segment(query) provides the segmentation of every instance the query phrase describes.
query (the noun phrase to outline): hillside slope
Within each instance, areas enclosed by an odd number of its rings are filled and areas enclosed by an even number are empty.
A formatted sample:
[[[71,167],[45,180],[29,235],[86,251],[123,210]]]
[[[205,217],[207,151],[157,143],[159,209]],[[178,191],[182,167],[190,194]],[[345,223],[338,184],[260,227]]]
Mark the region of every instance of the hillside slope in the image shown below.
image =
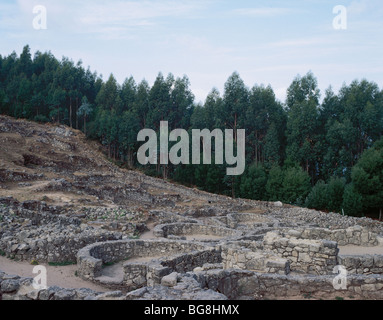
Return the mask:
[[[0,197],[11,197],[19,201],[45,201],[48,205],[62,207],[80,213],[82,208],[97,207],[113,208],[122,207],[136,208],[145,211],[162,208],[171,211],[186,211],[190,213],[201,214],[205,211],[217,213],[224,213],[237,207],[241,210],[250,209],[250,202],[210,194],[146,176],[141,173],[122,169],[109,162],[101,151],[101,146],[96,142],[88,141],[82,132],[60,125],[42,124],[0,116]]]

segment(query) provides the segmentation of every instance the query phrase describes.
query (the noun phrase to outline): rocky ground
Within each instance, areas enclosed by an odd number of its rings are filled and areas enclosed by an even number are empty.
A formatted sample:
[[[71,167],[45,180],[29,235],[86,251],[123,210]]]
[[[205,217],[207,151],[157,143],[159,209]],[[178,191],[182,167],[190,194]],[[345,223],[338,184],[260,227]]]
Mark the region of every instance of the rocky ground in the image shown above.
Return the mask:
[[[264,234],[274,228],[295,228],[304,227],[336,229],[345,229],[356,225],[368,228],[372,232],[383,235],[383,224],[369,219],[359,219],[332,214],[308,211],[304,209],[289,210],[290,206],[264,203],[215,195],[146,176],[139,172],[121,169],[107,159],[98,143],[87,140],[82,133],[64,126],[46,125],[0,116],[0,270],[11,276],[7,281],[12,281],[19,276],[30,277],[31,265],[42,264],[50,268],[52,285],[75,289],[86,285],[76,274],[76,256],[72,253],[91,243],[108,240],[133,239],[152,239],[155,226],[168,223],[198,223],[221,227],[231,226],[231,213],[249,213],[268,218],[255,228],[245,220],[236,224],[234,229],[247,231],[243,240],[262,238]],[[133,294],[128,299],[148,297],[154,298],[162,294],[176,298],[183,287],[185,298],[212,297],[219,300],[223,296],[210,290],[210,295],[203,295],[193,279],[183,279],[177,288],[147,288]],[[103,288],[88,282],[86,287],[102,292]],[[202,239],[204,235],[187,235],[184,239]],[[211,236],[209,240],[219,240],[223,236]]]
[[[0,144],[2,148],[0,155],[0,197],[11,197],[20,202],[31,200],[41,201],[52,207],[58,207],[62,214],[84,216],[96,220],[113,215],[114,220],[126,220],[127,213],[132,214],[145,222],[149,217],[147,212],[151,209],[159,209],[163,208],[170,212],[185,211],[192,215],[201,215],[223,213],[237,207],[247,206],[243,201],[233,201],[229,198],[217,196],[146,176],[139,172],[126,170],[119,168],[108,161],[102,152],[102,148],[98,143],[86,140],[85,136],[80,132],[63,126],[41,125],[31,122],[0,116]]]
[[[0,270],[13,274],[20,272],[24,276],[31,276],[31,262],[44,264],[49,267],[48,263],[57,263],[56,258],[35,254],[33,259],[27,253],[32,251],[37,243],[46,242],[46,248],[59,239],[65,238],[77,240],[84,245],[95,240],[133,238],[152,238],[151,230],[158,223],[186,220],[191,217],[201,217],[225,214],[235,208],[246,209],[251,207],[243,201],[233,201],[229,198],[217,196],[146,176],[139,172],[121,169],[108,160],[102,152],[102,146],[95,142],[87,140],[82,133],[64,126],[44,125],[0,115]],[[62,265],[58,267],[64,270],[66,286],[77,287],[79,279],[74,276],[74,267]],[[60,285],[62,281],[62,273],[56,272],[54,284]],[[65,217],[66,219],[51,220],[50,215]],[[59,264],[73,263],[76,261],[58,261]],[[178,216],[181,211],[186,218]]]

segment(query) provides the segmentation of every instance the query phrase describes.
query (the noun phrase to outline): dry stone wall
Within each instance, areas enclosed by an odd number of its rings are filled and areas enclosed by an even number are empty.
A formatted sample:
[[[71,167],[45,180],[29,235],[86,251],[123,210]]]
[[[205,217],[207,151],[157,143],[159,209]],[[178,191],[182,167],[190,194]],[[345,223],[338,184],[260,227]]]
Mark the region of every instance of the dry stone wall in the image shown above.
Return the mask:
[[[127,240],[125,241],[117,241],[98,243],[88,246],[80,250],[77,257],[78,267],[78,274],[84,279],[97,282],[99,277],[101,277],[103,265],[114,262],[123,261],[127,261],[123,264],[124,276],[124,281],[123,285],[126,289],[133,290],[146,285],[152,285],[161,283],[162,278],[173,272],[185,273],[193,269],[206,263],[214,263],[221,262],[221,252],[213,247],[207,247],[202,244],[183,241],[157,240]],[[135,258],[149,258],[147,262],[129,262]]]
[[[153,231],[155,236],[158,237],[168,238],[169,237],[180,236],[178,237],[193,235],[200,235],[213,236],[225,238],[236,237],[243,235],[241,231],[234,230],[232,229],[200,224],[196,223],[173,223],[171,224],[164,224],[156,226]]]
[[[49,208],[46,204],[33,201],[21,203],[7,198],[0,200],[0,244],[0,253],[12,259],[24,261],[36,261],[42,263],[46,262],[51,263],[76,263],[76,256],[78,251],[85,246],[89,244],[101,241],[118,240],[122,238],[122,234],[117,232],[111,232],[104,230],[81,224],[81,220],[72,217],[51,213]]]
[[[287,259],[279,257],[275,254],[263,252],[264,251],[255,252],[248,249],[235,249],[231,248],[223,247],[222,252],[223,269],[237,269],[255,271],[266,273],[290,274],[290,263]]]
[[[337,264],[338,247],[336,242],[325,240],[315,240],[299,239],[287,234],[282,234],[278,232],[268,232],[264,238],[264,249],[271,251],[290,261],[291,269],[293,271],[299,271],[311,274],[329,274]]]
[[[338,259],[338,263],[343,266],[347,269],[348,273],[355,274],[367,274],[365,275],[374,274],[383,274],[383,255],[339,255]],[[383,246],[382,249],[383,252]]]
[[[236,229],[242,225],[254,227],[273,227],[278,224],[278,222],[272,218],[262,214],[248,213],[235,213],[227,215],[226,223],[229,228]]]
[[[295,295],[335,293],[333,283],[335,266],[342,265],[347,268],[347,288],[342,293],[369,299],[383,299],[382,283],[383,259],[381,255],[347,256],[338,254],[338,245],[376,246],[382,243],[383,226],[365,219],[345,219],[341,215],[325,214],[303,209],[269,205],[263,206],[264,214],[230,212],[222,216],[215,215],[224,211],[216,209],[181,214],[174,212],[151,211],[148,216],[159,219],[161,224],[154,229],[154,236],[169,239],[146,240],[122,240],[121,234],[91,227],[75,217],[60,215],[60,208],[52,208],[43,203],[36,202],[18,203],[11,199],[0,199],[0,252],[17,259],[56,262],[77,261],[78,275],[84,279],[105,285],[112,290],[120,290],[106,294],[96,293],[85,290],[70,290],[59,288],[50,288],[36,292],[32,290],[28,279],[0,274],[0,294],[2,299],[31,299],[35,300],[62,299],[145,299],[170,298],[178,290],[185,290],[180,295],[185,298],[206,297],[237,299],[287,298]],[[121,264],[123,279],[115,282],[105,282],[104,267],[116,263]],[[199,241],[182,241],[185,236],[199,235]],[[87,213],[98,217],[97,212]]]
[[[344,229],[337,229],[333,230],[322,228],[306,228],[301,231],[297,231],[297,237],[305,239],[326,239],[337,242],[339,246],[351,245],[362,246],[374,246],[378,245],[378,234],[369,230],[368,228],[359,226],[354,226]]]
[[[334,279],[335,275],[324,275],[320,276],[306,275],[287,275],[258,273],[242,270],[209,270],[195,274],[196,279],[198,280],[202,288],[206,288],[219,291],[231,299],[278,299],[309,296],[317,296],[326,299],[330,293],[336,296],[344,295],[362,299],[383,299],[383,275],[351,275],[347,277],[346,289],[338,291],[334,290]]]

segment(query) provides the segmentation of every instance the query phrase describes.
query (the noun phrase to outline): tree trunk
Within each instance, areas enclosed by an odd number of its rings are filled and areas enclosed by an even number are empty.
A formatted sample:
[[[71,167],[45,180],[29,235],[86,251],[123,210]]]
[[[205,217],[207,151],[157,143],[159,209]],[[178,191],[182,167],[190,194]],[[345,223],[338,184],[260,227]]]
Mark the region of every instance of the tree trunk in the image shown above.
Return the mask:
[[[256,129],[255,134],[255,161],[257,165],[258,163],[258,132]]]
[[[132,168],[132,155],[133,151],[132,153],[131,148],[128,148],[127,157],[128,167],[131,168]]]
[[[72,119],[72,99],[70,96],[70,116],[69,114],[70,127],[73,128]]]
[[[236,144],[237,142],[237,113],[235,113],[235,117],[234,130],[234,140]]]
[[[84,114],[84,133],[86,137],[86,117]]]
[[[78,120],[78,113],[77,115],[78,111],[78,107],[79,109],[78,102],[78,97],[76,97],[76,127],[77,131],[79,129]]]
[[[162,171],[163,179],[166,180],[167,180],[168,176],[168,167],[167,165],[163,165],[162,167]]]

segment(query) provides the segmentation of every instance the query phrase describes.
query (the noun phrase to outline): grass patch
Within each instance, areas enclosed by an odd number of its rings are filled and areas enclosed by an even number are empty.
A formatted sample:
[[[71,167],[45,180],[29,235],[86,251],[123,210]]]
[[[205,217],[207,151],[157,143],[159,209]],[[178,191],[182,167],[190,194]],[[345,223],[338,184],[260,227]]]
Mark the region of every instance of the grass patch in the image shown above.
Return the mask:
[[[310,292],[308,293],[303,294],[303,297],[306,299],[311,299],[312,297],[312,293]]]
[[[0,250],[0,256],[4,257],[5,255],[6,257],[6,253],[4,251]]]
[[[118,262],[106,262],[108,263],[104,263],[102,267],[103,267],[103,268],[112,266],[116,264]]]
[[[48,202],[51,200],[48,196],[44,195],[41,200],[41,201]]]

